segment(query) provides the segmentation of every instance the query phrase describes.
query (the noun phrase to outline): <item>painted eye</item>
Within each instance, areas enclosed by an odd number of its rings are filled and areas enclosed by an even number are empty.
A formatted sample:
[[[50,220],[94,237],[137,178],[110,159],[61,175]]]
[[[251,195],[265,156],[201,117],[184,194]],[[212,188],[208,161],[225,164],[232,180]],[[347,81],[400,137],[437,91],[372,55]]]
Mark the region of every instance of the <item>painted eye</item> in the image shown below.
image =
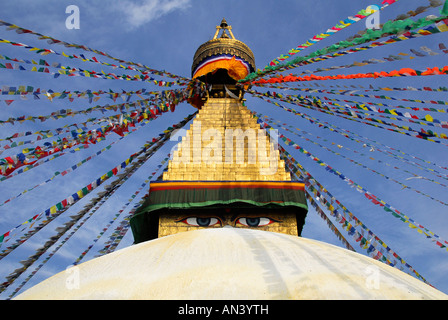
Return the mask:
[[[220,224],[220,222],[217,218],[203,217],[190,217],[182,220],[180,221],[189,225],[194,226],[207,227],[212,226],[218,224]]]
[[[237,223],[247,226],[252,227],[266,226],[276,221],[274,220],[269,218],[263,217],[255,217],[251,218],[247,217],[242,217],[237,220]]]

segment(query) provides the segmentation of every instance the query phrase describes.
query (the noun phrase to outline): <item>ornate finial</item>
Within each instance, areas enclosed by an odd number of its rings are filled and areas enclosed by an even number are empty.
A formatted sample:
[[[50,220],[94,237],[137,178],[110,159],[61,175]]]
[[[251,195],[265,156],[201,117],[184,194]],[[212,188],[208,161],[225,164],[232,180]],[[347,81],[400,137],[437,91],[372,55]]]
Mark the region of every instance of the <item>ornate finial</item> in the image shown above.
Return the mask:
[[[221,35],[220,38],[228,38],[235,39],[235,38],[231,30],[232,28],[232,27],[228,25],[227,21],[223,18],[220,25],[215,28],[217,29],[213,39],[217,39],[218,37],[219,31],[223,30]],[[226,33],[226,29],[229,32],[230,36]]]

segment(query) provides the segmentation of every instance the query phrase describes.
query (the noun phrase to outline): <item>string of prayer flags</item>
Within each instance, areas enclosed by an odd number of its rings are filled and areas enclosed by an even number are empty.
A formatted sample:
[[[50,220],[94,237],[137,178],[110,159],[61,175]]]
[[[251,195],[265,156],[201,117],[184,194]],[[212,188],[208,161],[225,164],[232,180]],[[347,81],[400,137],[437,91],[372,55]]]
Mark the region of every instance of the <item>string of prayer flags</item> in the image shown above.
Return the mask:
[[[356,252],[356,251],[332,222],[321,208],[313,198],[308,191],[309,190],[305,190],[305,195],[308,201],[318,214],[326,223],[330,230],[331,230],[347,249]]]
[[[423,36],[427,36],[442,32],[448,31],[448,18],[440,22],[446,27],[441,29],[441,25],[436,25],[436,27],[428,27],[424,29],[416,31],[409,31],[398,36],[393,36],[386,40],[382,41],[376,41],[368,45],[347,49],[349,50],[342,50],[332,53],[306,59],[282,68],[283,69],[278,71],[286,70],[305,65],[334,58],[341,56],[371,49],[382,46],[389,45],[394,43],[416,38]],[[355,62],[351,65],[347,65],[347,67],[366,65],[372,63],[383,63],[387,61],[374,58],[367,60],[365,60],[361,63]],[[385,60],[390,61],[401,60],[403,56],[407,56],[411,59],[415,58],[414,56],[403,53],[398,53],[398,55],[390,55],[384,58]],[[418,57],[427,57],[423,52],[417,52],[414,48],[409,50]],[[329,68],[319,69],[315,72],[329,71],[335,69],[339,69],[342,67],[335,66]],[[425,46],[422,46],[422,51],[427,52],[431,55],[437,54]],[[442,43],[438,46],[445,54],[448,50],[442,49],[446,47]],[[311,71],[307,71],[301,74],[312,73]],[[261,76],[265,74],[259,73]]]
[[[272,77],[268,79],[261,79],[251,83],[255,85],[261,84],[272,83],[296,82],[303,81],[311,81],[332,80],[355,79],[363,79],[368,78],[375,79],[379,78],[396,77],[420,76],[444,75],[448,74],[448,65],[440,68],[437,67],[429,68],[425,70],[417,70],[410,68],[403,68],[399,70],[395,70],[388,72],[384,71],[378,72],[361,73],[351,74],[344,75],[344,74],[325,76],[317,76],[313,74],[306,76],[295,76],[291,74],[286,76],[280,75],[276,77]]]
[[[102,70],[101,72],[61,65],[61,63],[54,63],[50,65],[49,63],[41,59],[45,65],[39,68],[34,66],[29,69],[17,63],[36,65],[33,61],[15,58],[15,59],[8,58],[7,60],[12,60],[18,62],[13,64],[9,63],[4,64],[0,63],[0,68],[22,71],[29,71],[49,74],[55,78],[59,77],[61,75],[72,76],[90,77],[102,79],[116,80],[137,81],[149,82],[159,86],[168,87],[176,85],[184,85],[189,82],[183,81],[178,81],[170,82],[162,80],[157,80],[144,73],[131,76],[132,75],[126,74],[118,75],[114,73],[110,72],[107,73]],[[15,45],[15,43],[4,39],[0,39],[0,43],[10,43]],[[0,55],[0,59],[5,60],[4,56]],[[49,70],[52,68],[56,69],[54,72]]]
[[[180,103],[189,98],[191,93],[189,88],[182,91],[175,90],[174,92],[168,91],[147,91],[144,89],[131,92],[122,91],[127,95],[135,93],[143,100],[138,100],[132,103],[126,103],[115,105],[97,106],[88,110],[79,112],[84,114],[97,109],[103,112],[107,110],[112,110],[116,111],[119,109],[123,112],[132,107],[138,109],[144,119],[150,119],[159,112],[155,105],[152,108],[141,110],[143,106],[148,107],[150,102],[154,104],[167,104],[171,105]],[[126,119],[126,115],[119,114],[98,119],[96,118],[90,118],[82,123],[75,123],[66,125],[61,128],[50,130],[41,130],[34,132],[29,131],[23,132],[17,132],[0,140],[1,141],[9,141],[13,143],[3,146],[4,150],[30,143],[32,144],[40,140],[53,137],[65,133],[69,132],[74,136],[88,131],[87,127],[87,123],[99,124],[103,122],[114,123],[116,119],[124,116]],[[26,141],[12,142],[13,139],[19,138],[25,136],[34,135],[38,135],[37,140],[32,141],[30,140]],[[9,91],[17,92],[16,88],[4,87],[2,92]],[[72,111],[63,109],[60,113],[63,115]],[[143,99],[142,95],[152,95],[153,98]],[[48,117],[39,116],[41,121],[45,121]],[[9,122],[14,123],[14,119],[9,119]],[[119,93],[114,93],[115,98]],[[28,119],[21,116],[20,119]],[[75,130],[69,130],[72,126]],[[35,120],[34,117],[28,120]],[[113,92],[109,89],[109,93]],[[51,116],[55,116],[54,112]],[[37,89],[35,92],[41,90]],[[114,101],[116,99],[111,97]]]
[[[0,96],[6,96],[12,98],[19,95],[21,100],[27,100],[29,97],[35,100],[46,98],[52,102],[56,99],[58,100],[67,99],[72,103],[76,98],[87,99],[89,103],[96,102],[101,98],[100,96],[105,95],[115,102],[119,98],[123,99],[124,102],[129,102],[132,96],[137,95],[140,99],[144,100],[143,96],[152,96],[155,100],[159,99],[159,100],[166,96],[165,91],[150,91],[145,88],[129,91],[123,90],[119,91],[115,91],[111,89],[107,90],[89,90],[80,91],[76,90],[72,91],[68,90],[64,90],[61,92],[56,92],[51,89],[34,88],[33,86],[28,86],[22,85],[18,86],[11,86],[3,85],[0,90]]]
[[[49,254],[14,291],[11,295],[12,298],[37,272],[63,245],[66,242],[88,221],[93,215],[118,189],[126,181],[161,147],[166,141],[166,135],[163,139],[159,139],[156,145],[149,150],[146,151],[144,155],[140,156],[134,164],[126,168],[111,185],[105,187],[106,192],[102,193],[99,193],[99,197],[92,199],[88,205],[76,215],[71,217],[72,219],[64,224],[64,227],[60,227],[56,228],[57,234],[52,236],[45,244],[26,260],[23,261],[23,267],[15,270],[7,278],[8,282],[7,284],[3,283],[3,287],[0,286],[0,292],[9,286],[38,259],[45,253],[65,234],[70,230],[70,233],[66,236],[64,240],[59,243]],[[77,222],[78,224],[74,227]]]
[[[147,66],[140,63],[137,63],[116,58],[107,53],[94,49],[88,47],[84,45],[80,45],[72,43],[70,43],[47,36],[41,34],[28,29],[22,28],[16,25],[0,20],[0,26],[6,26],[8,30],[15,30],[19,34],[31,34],[37,36],[39,40],[47,40],[47,43],[52,44],[59,44],[68,47],[79,49],[96,53],[116,61],[126,64],[130,66],[136,66],[144,69],[154,74],[189,81],[190,79],[186,78],[170,73],[166,71],[161,71],[153,69]],[[54,52],[53,50],[49,49],[40,49],[42,50],[41,54],[48,54]],[[94,56],[91,60],[97,62],[97,60]],[[83,58],[87,60],[84,56]]]
[[[99,111],[103,113],[111,110],[115,111],[120,110],[123,112],[130,108],[139,108],[146,107],[147,109],[141,114],[146,114],[146,117],[159,114],[163,112],[174,111],[175,106],[180,103],[187,101],[190,97],[190,90],[186,87],[181,89],[177,89],[161,91],[159,95],[154,95],[154,97],[119,104],[109,105],[110,104],[102,105],[97,105],[84,110],[73,111],[72,109],[63,109],[53,112],[49,115],[29,116],[22,116],[5,120],[0,120],[0,125],[3,124],[9,123],[13,124],[17,122],[30,121],[45,121],[50,118],[54,120],[80,114],[88,114],[94,111]],[[154,102],[154,105],[148,106],[149,102]]]
[[[419,15],[425,12],[429,9],[438,7],[442,5],[443,4],[443,0],[428,0],[428,2],[429,2],[427,6],[420,6],[413,10],[411,10],[405,13],[401,13],[392,21],[402,20]],[[364,34],[368,31],[369,27],[364,30],[360,31],[355,35],[348,38],[347,41],[351,41],[354,38]]]
[[[279,137],[281,137],[285,144],[294,148],[320,165],[328,172],[333,174],[345,182],[350,186],[354,187],[356,191],[361,193],[374,204],[383,207],[384,210],[408,225],[413,229],[414,229],[425,236],[441,248],[447,248],[448,241],[442,239],[436,234],[404,214],[380,198],[373,194],[345,175],[329,165],[302,147],[298,145],[293,141],[280,134]],[[262,122],[265,128],[269,128],[271,127],[260,118],[257,120]]]
[[[367,117],[363,117],[358,114],[354,114],[350,112],[339,111],[332,108],[327,104],[315,99],[312,102],[308,99],[300,99],[296,100],[292,99],[287,100],[280,95],[272,95],[269,93],[262,94],[253,90],[247,90],[254,96],[262,97],[264,95],[272,97],[276,99],[301,106],[310,109],[336,116],[341,117],[345,119],[362,123],[386,130],[433,142],[445,145],[446,144],[431,138],[435,137],[441,139],[448,139],[447,135],[443,133],[440,134],[431,130],[426,130],[422,128],[418,131],[408,126],[401,126],[394,123],[380,120],[375,118],[370,115]],[[394,130],[375,123],[387,125],[395,128]]]
[[[316,143],[317,142],[312,142],[313,143],[325,149],[326,150],[338,155],[349,160],[352,164],[357,165],[376,174],[385,178],[390,181],[392,181],[398,184],[403,188],[406,188],[416,192],[430,199],[438,202],[448,207],[448,203],[444,202],[429,195],[421,191],[408,186],[397,180],[391,177],[385,175],[381,173],[376,170],[370,168],[357,161],[350,159],[345,156],[321,145]],[[294,142],[282,134],[280,134],[279,137],[285,144],[290,145],[294,147],[305,154],[310,157],[321,165],[325,167],[325,169],[332,169],[329,165],[322,162],[317,158],[307,152]],[[312,141],[309,139],[306,140],[311,142]]]
[[[390,92],[397,91],[432,92],[437,93],[444,92],[448,92],[448,88],[443,86],[435,87],[431,87],[427,86],[418,88],[413,86],[399,87],[382,86],[374,87],[371,83],[367,88],[361,85],[349,84],[351,85],[338,85],[340,84],[326,86],[326,85],[322,83],[317,83],[302,82],[294,84],[297,87],[292,87],[288,85],[272,84],[260,85],[260,87],[264,87],[275,88],[283,90],[293,90],[310,89],[314,89],[314,87],[321,88],[331,88],[331,90],[339,90],[340,92],[355,93],[361,91],[367,92],[370,91],[376,92],[385,91]]]
[[[439,55],[439,53],[430,49],[426,46],[421,46],[420,48],[422,52],[420,52],[414,49],[410,49],[411,54],[401,52],[397,54],[393,55],[391,54],[387,57],[383,57],[382,59],[376,58],[365,59],[360,62],[355,61],[350,64],[340,66],[333,66],[325,68],[318,68],[313,71],[307,70],[302,72],[298,75],[310,74],[329,71],[335,70],[346,69],[356,67],[364,66],[374,64],[392,62],[407,59],[405,58],[414,59],[417,57],[428,57],[436,55]],[[443,44],[439,44],[439,48],[444,54],[448,53],[448,50],[442,50]],[[394,42],[389,41],[384,43],[384,45],[392,43]],[[378,43],[375,43],[374,47],[379,47]],[[350,51],[349,54],[354,52]]]
[[[172,92],[165,92],[165,96],[172,100],[160,106],[161,108],[157,106],[149,112],[145,109],[142,111],[133,113],[129,116],[121,113],[119,123],[115,123],[109,122],[109,125],[95,130],[91,130],[82,137],[74,137],[71,142],[61,139],[62,146],[54,145],[49,144],[47,150],[40,147],[32,148],[32,155],[37,157],[40,161],[35,160],[31,157],[31,153],[27,156],[23,152],[11,157],[0,159],[0,173],[5,176],[0,178],[1,181],[11,177],[11,173],[18,169],[17,173],[22,173],[42,163],[42,158],[47,157],[54,154],[73,147],[84,148],[88,147],[89,143],[96,143],[97,141],[104,140],[107,135],[114,132],[123,137],[129,131],[129,127],[135,127],[135,125],[149,118],[155,118],[163,112],[173,111],[176,105],[190,98],[195,95],[203,93],[201,85],[195,81],[195,84],[183,89],[180,97]],[[49,160],[55,159],[58,156],[56,155]],[[29,149],[26,153],[30,153]],[[24,165],[25,169],[21,169]],[[59,155],[64,155],[64,152]]]
[[[248,75],[246,78],[239,80],[240,83],[252,82],[256,79],[272,73],[290,69],[306,64],[312,63],[347,54],[353,53],[370,49],[375,47],[410,39],[420,36],[425,36],[441,32],[448,31],[448,16],[445,15],[440,17],[430,17],[424,18],[414,21],[407,19],[403,21],[387,21],[380,30],[371,30],[364,35],[351,41],[343,41],[325,48],[316,51],[306,56],[298,57],[286,63],[267,67],[263,70],[258,70]],[[365,43],[380,39],[385,35],[394,35],[386,41],[379,42],[377,41],[369,45],[351,49],[344,51],[339,51],[342,49],[356,46]],[[425,28],[413,33],[411,30],[419,28]],[[431,26],[433,23],[434,27]]]
[[[98,251],[98,253],[95,258],[115,251],[117,247],[128,231],[130,227],[130,218],[134,215],[137,210],[144,202],[146,198],[143,198],[139,203],[135,205],[123,219],[122,223],[118,226],[115,229],[110,236],[107,242],[105,242],[104,247]],[[169,158],[165,158],[158,167],[159,168],[169,160]],[[147,183],[157,172],[153,172],[151,176],[145,181]]]
[[[448,122],[439,120],[435,118],[428,114],[421,118],[408,112],[403,113],[394,109],[389,109],[385,108],[384,110],[363,104],[359,104],[355,101],[347,101],[356,104],[354,105],[350,105],[346,103],[344,106],[335,102],[331,102],[329,101],[327,105],[340,107],[337,110],[348,110],[357,114],[358,118],[363,118],[358,115],[364,115],[368,117],[374,116],[370,113],[363,113],[362,111],[374,112],[377,117],[394,120],[407,122],[417,124],[424,126],[429,126],[442,128],[447,129],[448,127]],[[433,131],[433,136],[440,138],[445,139],[446,134],[442,133],[434,133]],[[379,120],[370,120],[372,121],[387,124],[389,123]],[[326,98],[326,100],[334,100]],[[407,127],[404,128],[407,130]]]
[[[285,60],[290,57],[315,44],[324,39],[342,30],[380,10],[382,10],[390,5],[387,1],[383,1],[383,6],[379,7],[378,6],[379,10],[376,9],[377,6],[370,6],[358,12],[353,16],[349,16],[338,24],[330,28],[324,33],[319,34],[314,36],[308,40],[304,43],[288,51],[288,55],[281,55],[270,62],[268,66],[274,66]],[[389,2],[393,3],[396,2],[395,0]]]
[[[119,139],[113,142],[101,150],[93,154],[74,165],[73,165],[66,169],[61,172],[57,171],[52,177],[36,185],[21,192],[15,196],[12,197],[6,200],[2,203],[0,205],[1,206],[12,201],[13,200],[35,189],[52,181],[57,177],[61,176],[65,176],[67,174],[72,172],[77,169],[85,163],[93,159],[97,156],[108,150],[112,147],[112,145],[120,141],[123,137],[120,137]]]
[[[127,180],[150,158],[159,150],[170,137],[171,132],[178,128],[182,127],[196,115],[192,114],[173,126],[168,127],[157,139],[153,139],[153,141],[148,148],[146,146],[141,150],[145,152],[139,155],[136,162],[126,168],[122,174],[118,175],[119,179],[112,183],[114,188],[105,187],[106,192],[99,193],[99,197],[91,200],[87,206],[75,216],[71,216],[72,220],[64,224],[64,227],[60,227],[56,228],[57,234],[51,237],[45,244],[26,260],[22,263],[23,267],[15,270],[7,277],[7,281],[0,285],[0,293],[8,287],[24,272],[65,234],[68,230],[72,230],[66,237],[47,257],[44,261],[40,263],[30,275],[16,288],[11,297],[15,295],[29,280],[62,246],[98,209],[111,195],[115,193],[122,184]],[[71,228],[82,218],[84,219],[73,229]],[[133,157],[136,158],[138,154],[134,154]]]
[[[340,90],[333,89],[329,90],[325,89],[307,88],[301,88],[285,86],[273,84],[263,85],[263,87],[267,87],[280,89],[284,90],[303,91],[313,93],[320,93],[351,96],[358,97],[389,100],[409,102],[427,104],[448,105],[448,101],[438,100],[429,100],[411,99],[401,98],[399,99],[391,96],[383,95],[356,94],[358,93],[355,93],[361,90],[338,89]],[[400,105],[398,106],[390,106],[386,104],[369,102],[365,102],[365,104],[373,105],[392,108],[397,108],[417,111],[421,110],[423,111],[434,112],[447,113],[448,109],[441,109],[422,107],[423,108],[415,107],[409,107]],[[330,99],[326,97],[322,97],[327,100],[342,101],[337,99]],[[346,100],[342,100],[345,102],[352,102],[357,103],[356,101]],[[399,91],[407,91],[412,89],[401,88],[403,89]],[[426,88],[428,89],[424,91],[434,91],[430,88]],[[365,89],[364,91],[369,91],[369,89]]]
[[[339,152],[337,152],[317,142],[303,136],[296,132],[294,132],[282,126],[278,126],[284,130],[294,134],[299,137],[336,155],[348,160],[353,164],[361,167],[374,173],[379,176],[383,177],[389,181],[396,183],[402,187],[402,189],[408,189],[413,191],[434,201],[436,201],[443,205],[448,206],[448,203],[445,202],[427,194],[426,193],[405,184],[397,180],[392,177],[386,175],[359,162],[346,156]],[[292,141],[284,136],[284,135],[280,133],[279,138],[289,145],[294,145]],[[268,118],[264,118],[264,122],[270,125],[274,124]],[[440,184],[440,185],[448,187],[448,186]],[[255,116],[259,117],[258,115]]]
[[[18,240],[7,247],[0,253],[0,259],[3,258],[27,240],[28,240],[30,236],[34,234],[55,218],[67,210],[72,205],[84,197],[108,179],[119,173],[124,168],[130,164],[135,157],[139,155],[144,151],[146,151],[146,147],[139,153],[135,154],[130,157],[117,166],[88,185],[65,199],[44,211],[36,215],[19,225],[0,236],[0,244],[4,245],[9,241],[11,237],[17,235],[12,232],[17,231],[22,232],[26,229],[31,229],[18,239]],[[35,227],[36,222],[41,221],[44,217],[46,219],[36,226]]]
[[[120,243],[123,238],[128,231],[130,226],[129,222],[131,217],[135,214],[136,210],[143,204],[145,200],[145,195],[129,212],[122,220],[119,226],[117,226],[110,236],[108,241],[104,243],[104,247],[98,251],[98,254],[94,256],[96,258],[114,251]],[[162,160],[160,164],[156,167],[149,177],[143,183],[141,188],[137,189],[139,191],[149,183],[153,177],[157,175],[160,169],[168,162],[170,158],[170,154],[168,154],[166,158]],[[135,198],[136,194],[135,195],[131,198]],[[123,208],[128,205],[128,202]]]
[[[325,96],[321,98],[327,101],[342,101],[348,103],[354,103],[354,106],[346,104],[343,106],[337,103],[333,103],[329,102],[328,104],[338,106],[340,110],[348,110],[356,112],[360,110],[372,112],[380,114],[379,117],[401,121],[402,121],[443,128],[448,129],[448,122],[440,120],[428,114],[422,117],[416,115],[409,112],[402,112],[395,109],[404,109],[416,111],[422,111],[446,113],[448,110],[424,107],[420,108],[418,107],[394,106],[390,106],[386,104],[369,102],[361,103],[357,101],[349,100],[332,99]],[[269,95],[277,96],[284,101],[294,103],[293,101],[297,99],[301,100],[308,99],[319,101],[319,97],[313,96],[289,95],[282,95],[275,92],[271,94],[269,91],[264,95],[271,96]],[[310,89],[303,91],[315,93],[327,93],[327,90],[320,90]],[[407,100],[410,102],[418,102],[410,99]],[[303,88],[291,88],[294,89],[303,90]],[[374,107],[376,106],[384,107],[384,109]],[[386,96],[379,96],[386,99]],[[387,115],[389,116],[385,117],[381,114]],[[389,99],[393,101],[398,99]]]
[[[75,203],[80,200],[110,178],[118,174],[136,159],[140,156],[144,154],[149,150],[153,150],[154,145],[160,142],[160,144],[170,137],[172,131],[188,122],[194,117],[196,113],[194,113],[182,120],[179,124],[171,126],[156,138],[154,138],[151,142],[147,143],[136,152],[111,170],[97,178],[89,184],[67,198],[59,202],[51,207],[27,220],[0,236],[0,247],[4,245],[17,235],[17,232],[21,233],[28,228],[28,231],[13,243],[0,252],[0,259],[2,259],[15,249],[22,244],[38,231],[58,216],[64,212]],[[40,224],[36,225],[38,221],[41,221]],[[41,220],[45,218],[42,222]]]
[[[48,183],[52,181],[57,177],[66,175],[72,172],[80,167],[87,162],[93,159],[97,156],[112,148],[113,145],[119,142],[129,134],[134,132],[148,123],[155,119],[153,118],[141,123],[140,125],[131,131],[127,132],[122,136],[121,136],[110,144],[104,148],[100,150],[86,158],[64,170],[60,172],[58,171],[50,178],[39,184],[38,184],[31,188],[27,189],[23,191],[17,195],[8,199],[1,204],[0,205],[1,206],[17,198],[22,195],[35,189],[36,188]]]
[[[328,101],[325,105],[316,97],[311,96],[283,95],[269,92],[267,93],[256,93],[266,96],[272,96],[282,101],[303,106],[302,102],[306,103],[312,100],[314,104],[317,104],[328,111],[333,110],[337,113],[355,117],[359,119],[365,119],[369,121],[390,125],[396,128],[411,131],[414,136],[425,139],[430,135],[437,138],[446,139],[446,134],[434,132],[430,130],[425,132],[423,129],[419,132],[415,130],[410,130],[407,126],[403,127],[388,122],[373,118],[373,114],[361,112],[366,111],[375,113],[377,117],[406,122],[427,126],[437,127],[447,129],[448,125],[448,121],[442,121],[428,114],[423,117],[419,117],[409,112],[401,112],[395,109],[379,108],[374,107],[373,105],[381,105],[379,104],[371,103],[361,104],[356,101],[347,100],[343,100],[344,102],[353,103],[356,105],[350,105],[346,103],[344,106],[340,104],[331,102],[330,101],[342,101],[338,99],[331,99],[327,97],[323,97],[323,99]],[[404,108],[417,111],[421,110],[424,111],[441,112],[446,113],[443,109],[409,107],[397,106],[391,108]],[[383,104],[380,106],[389,107],[391,106]]]
[[[73,111],[72,109],[62,109],[53,112],[49,115],[29,116],[25,116],[25,115],[13,118],[12,117],[6,120],[0,120],[0,124],[5,124],[7,123],[14,124],[17,122],[21,123],[25,121],[37,121],[43,122],[49,119],[55,120],[68,117],[69,116],[74,116],[80,114],[86,115],[95,111],[99,111],[103,113],[111,110],[115,111],[119,110],[125,112],[127,109],[135,107],[136,108],[146,106],[151,99],[144,99],[129,103],[124,103],[112,105],[107,104],[105,105],[97,105],[94,107],[89,107],[88,109],[82,110]],[[151,113],[158,113],[151,109]],[[154,105],[154,109],[159,111]]]
[[[360,143],[364,143],[370,147],[370,142],[383,146],[390,150],[394,151],[394,153],[389,151],[385,153],[387,156],[391,156],[400,161],[404,161],[409,164],[415,166],[420,169],[428,172],[444,179],[448,179],[448,175],[444,174],[439,171],[422,166],[418,163],[408,159],[395,152],[412,157],[414,159],[439,167],[439,168],[447,170],[448,168],[440,166],[436,164],[426,160],[424,160],[415,156],[380,143],[367,137],[361,136],[346,129],[344,129],[327,122],[321,121],[318,119],[310,116],[306,114],[302,113],[271,100],[262,95],[252,93],[252,95],[283,109],[288,112],[290,112],[305,119],[311,123],[319,126],[319,128],[326,129],[339,134],[344,137]],[[349,135],[355,135],[361,139],[354,139]],[[376,148],[376,150],[382,152],[381,149]],[[362,141],[364,140],[368,140],[367,143]]]
[[[405,87],[375,87],[371,85],[367,88],[361,85],[357,85],[351,84],[350,87],[343,85],[330,85],[329,88],[345,88],[347,92],[370,91],[378,92],[381,91],[386,91],[390,92],[395,91],[414,91],[441,92],[448,92],[448,88],[443,86],[435,88],[427,86],[422,88],[418,88],[410,86]],[[282,86],[277,85],[276,88],[286,89],[290,89],[295,90],[295,88]],[[300,83],[296,86],[313,86],[313,84],[305,83]],[[315,86],[320,87],[327,87],[322,84],[318,85],[316,82]],[[347,90],[351,88],[352,89],[358,89],[356,90]]]
[[[52,129],[46,130],[40,130],[33,132],[29,131],[23,132],[17,132],[8,137],[3,138],[5,139],[0,139],[0,141],[8,141],[12,144],[7,144],[2,147],[5,150],[28,144],[35,144],[36,142],[61,135],[68,132],[71,136],[76,137],[81,134],[84,134],[89,131],[87,124],[91,123],[94,125],[99,125],[105,122],[109,123],[113,123],[121,117],[121,113],[119,114],[113,115],[101,118],[90,118],[85,121],[81,123],[74,123],[66,125],[61,128]],[[31,135],[37,135],[37,138],[33,140],[13,141],[11,140],[26,136],[30,136]],[[0,154],[4,151],[0,150]],[[73,127],[74,129],[70,129]]]
[[[152,173],[141,185],[137,190],[131,197],[123,206],[100,232],[97,237],[93,240],[92,244],[87,247],[81,254],[71,265],[77,265],[86,255],[92,248],[93,246],[112,225],[117,219],[132,202],[136,197],[146,186],[154,175]],[[120,242],[129,227],[129,223],[126,223],[117,227],[111,235],[108,242],[106,242],[105,246],[102,250],[98,251],[107,250],[107,252],[112,252],[114,249]],[[145,201],[143,200],[135,205],[131,211],[123,219],[123,221],[129,221],[130,218],[141,205]],[[162,165],[168,161],[170,156],[168,153],[168,157],[161,161],[159,165]]]
[[[0,160],[0,175],[7,176],[22,166],[29,166],[35,164],[36,161],[52,155],[59,152],[73,148],[80,145],[84,146],[91,144],[95,144],[100,141],[105,139],[110,134],[114,132],[124,137],[124,132],[129,132],[129,127],[137,124],[143,120],[138,112],[131,114],[122,114],[120,119],[125,121],[120,124],[119,121],[91,130],[82,134],[73,135],[67,139],[67,138],[60,139],[60,138],[52,143],[46,142],[41,146],[37,146],[34,148],[29,148],[23,149],[21,153],[1,159]]]
[[[297,133],[296,131],[302,132],[310,136],[313,136],[313,134],[309,132],[295,128],[292,126],[285,127],[286,124],[280,125],[281,121],[270,118],[268,116],[264,116],[264,119],[267,123],[271,125],[275,125],[280,128],[291,133],[296,135],[305,140],[317,145],[335,154],[347,158],[351,162],[358,165],[365,167],[370,170],[373,170],[359,163],[358,162],[328,148],[319,144],[311,139],[305,137]],[[377,159],[370,155],[349,148],[341,145],[337,145],[338,149],[344,149],[352,152],[358,155],[364,156],[368,156],[369,160],[376,160],[377,162],[385,165],[392,169],[399,170],[411,175],[412,177],[407,179],[416,178],[426,180],[444,187],[448,188],[448,185],[444,184],[432,179],[423,176],[409,171],[400,167],[395,166],[386,162],[382,160]],[[321,139],[326,142],[330,142],[332,146],[337,144],[319,136],[316,136],[316,138]],[[251,112],[251,114],[258,118],[263,117],[263,115],[255,112]],[[351,138],[352,141],[360,142],[362,141]],[[389,181],[390,178],[382,174],[378,173],[379,174],[386,177]],[[405,186],[398,182],[400,184],[404,187],[408,188],[408,186]],[[376,149],[374,151],[380,151],[382,150]],[[417,189],[416,192],[421,193]]]
[[[300,171],[300,177],[305,181],[307,198],[312,204],[316,204],[318,215],[327,217],[325,220],[329,220],[324,212],[319,208],[311,195],[311,192],[317,200],[329,210],[330,214],[337,222],[341,224],[341,228],[353,239],[368,256],[413,275],[426,283],[429,283],[418,272],[403,259],[351,212],[324,187],[279,144],[279,152],[295,176]],[[330,229],[335,233],[339,232],[333,224],[329,224]],[[337,237],[347,246],[345,238]],[[335,232],[332,227],[338,231]],[[341,209],[340,211],[336,207]]]
[[[375,103],[360,103],[356,101],[348,100],[343,100],[346,104],[342,105],[332,101],[342,101],[338,99],[331,99],[325,96],[322,98],[328,102],[327,106],[337,106],[333,108],[328,107],[333,110],[342,110],[342,113],[347,115],[355,113],[358,118],[362,119],[362,115],[369,117],[365,119],[370,119],[373,115],[390,120],[394,120],[401,121],[428,126],[443,128],[448,130],[448,122],[440,120],[428,114],[422,117],[416,115],[409,112],[402,112],[395,109],[396,108],[400,108],[403,106],[394,106],[392,107],[385,104]],[[309,96],[304,97],[295,95],[285,96],[284,101],[292,101],[296,98],[300,100],[303,99],[308,99],[319,100],[317,97]],[[426,111],[441,112],[446,113],[444,109],[426,108],[421,108],[422,110]],[[443,139],[447,135],[442,133],[440,134],[434,133],[434,136]],[[404,107],[402,108],[418,111],[421,109],[420,108],[412,107]],[[385,124],[390,124],[380,120],[371,120],[369,121],[379,122]],[[377,106],[381,106],[386,107],[383,109],[374,107]],[[361,111],[367,111],[372,113],[367,113]],[[354,103],[354,105],[347,104],[348,103]],[[388,109],[387,107],[392,108],[394,109]],[[407,127],[404,128],[408,131]]]
[[[59,243],[50,253],[33,271],[15,290],[12,295],[19,291],[36,272],[61,248],[64,243],[72,237],[75,233],[87,220],[91,218],[101,205],[105,203],[108,198],[116,191],[120,184],[124,183],[123,174],[120,174],[121,177],[117,180],[113,182],[114,188],[106,187],[106,192],[98,197],[93,199],[84,209],[74,216],[72,216],[70,221],[65,223],[63,227],[56,228],[57,234],[52,236],[41,248],[37,249],[35,253],[22,262],[23,267],[15,270],[7,277],[8,283],[3,283],[0,289],[1,292],[8,287],[22,274],[38,259],[48,251],[67,231],[71,230],[64,240]],[[124,174],[131,175],[145,162],[139,160],[131,166],[126,168]],[[79,224],[75,226],[76,222]]]
[[[39,147],[32,148],[32,155],[40,161],[30,161],[34,159],[21,153],[15,156],[0,159],[0,173],[5,174],[0,179],[2,181],[11,177],[16,174],[25,172],[47,161],[43,158],[53,155],[48,161],[54,159],[58,156],[65,155],[63,151],[71,148],[75,151],[88,148],[90,144],[94,144],[107,138],[107,136],[113,132],[123,137],[137,129],[130,128],[138,125],[136,124],[145,125],[162,114],[159,112],[149,116],[144,109],[143,111],[117,115],[117,120],[94,130],[90,130],[83,135],[76,136],[70,141],[62,139],[59,144],[49,144],[47,149]],[[166,112],[171,109],[167,107],[160,112]],[[25,166],[25,169],[20,168]]]

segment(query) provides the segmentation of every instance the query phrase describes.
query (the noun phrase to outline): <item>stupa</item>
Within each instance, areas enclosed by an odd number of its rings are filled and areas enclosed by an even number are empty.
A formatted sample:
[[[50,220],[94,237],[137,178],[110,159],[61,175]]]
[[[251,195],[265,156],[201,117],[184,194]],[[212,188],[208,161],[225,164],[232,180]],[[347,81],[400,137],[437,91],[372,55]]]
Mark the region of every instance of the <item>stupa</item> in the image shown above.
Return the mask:
[[[246,88],[239,86],[237,81],[256,69],[254,55],[247,45],[235,38],[231,28],[224,18],[217,29],[213,39],[201,45],[194,56],[191,77],[206,83],[207,91],[203,98],[190,101],[199,111],[189,129],[185,133],[168,165],[168,169],[159,180],[151,182],[146,201],[130,220],[135,244],[129,247],[81,264],[48,279],[19,295],[17,299],[290,299],[447,299],[447,295],[400,271],[368,257],[325,243],[300,237],[307,213],[303,181],[292,181],[276,148],[276,144],[258,124],[245,105],[244,92]]]

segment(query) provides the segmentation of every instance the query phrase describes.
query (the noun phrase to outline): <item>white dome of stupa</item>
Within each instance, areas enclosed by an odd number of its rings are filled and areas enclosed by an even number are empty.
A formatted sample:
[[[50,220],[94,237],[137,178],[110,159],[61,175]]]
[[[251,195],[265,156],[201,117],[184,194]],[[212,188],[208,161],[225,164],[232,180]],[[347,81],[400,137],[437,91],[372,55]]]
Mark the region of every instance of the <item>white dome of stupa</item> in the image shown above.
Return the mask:
[[[207,299],[250,299],[395,299],[448,299],[445,294],[403,272],[360,254],[318,241],[278,233],[238,228],[218,228],[184,232],[141,243],[86,262],[76,267],[76,272],[61,272],[22,293],[16,299]]]

